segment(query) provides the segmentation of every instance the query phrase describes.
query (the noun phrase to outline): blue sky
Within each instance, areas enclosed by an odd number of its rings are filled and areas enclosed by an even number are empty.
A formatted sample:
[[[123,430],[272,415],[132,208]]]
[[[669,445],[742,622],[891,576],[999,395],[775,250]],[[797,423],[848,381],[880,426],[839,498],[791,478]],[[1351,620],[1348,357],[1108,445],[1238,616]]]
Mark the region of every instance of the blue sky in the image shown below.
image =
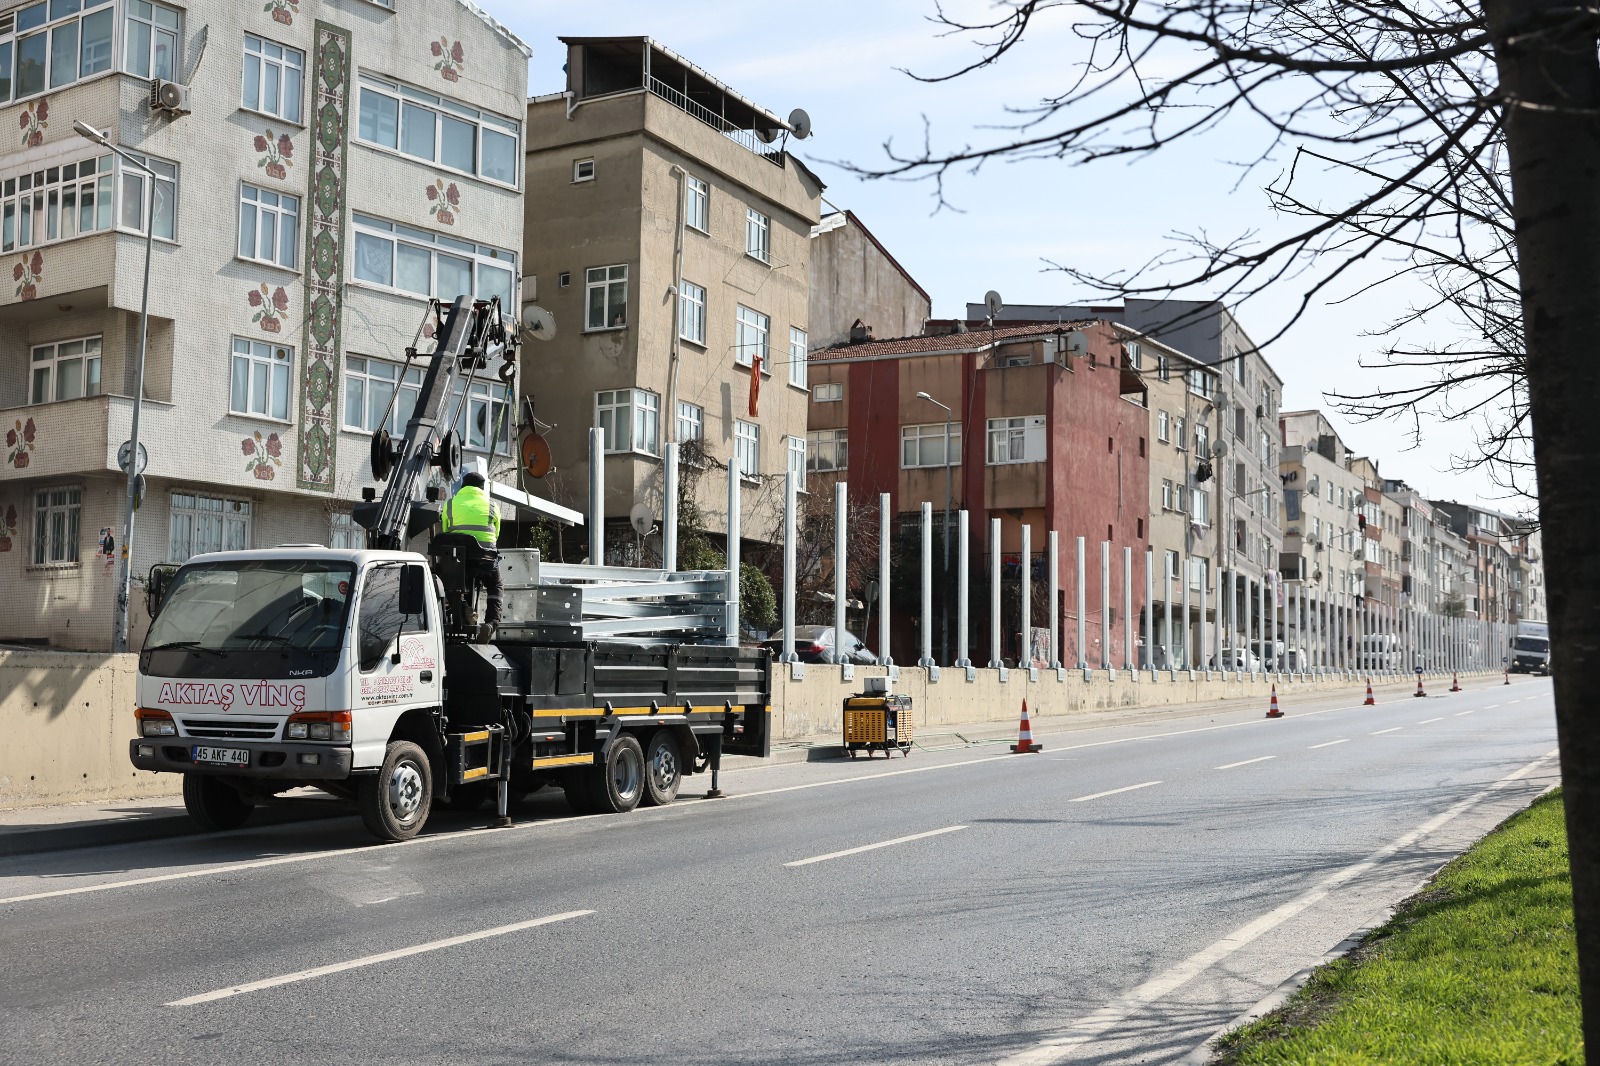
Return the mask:
[[[927,75],[954,70],[978,54],[973,38],[944,36],[930,21],[934,0],[842,0],[664,3],[659,0],[477,0],[531,45],[530,94],[564,88],[562,35],[649,35],[779,115],[803,106],[813,118],[815,135],[790,147],[824,178],[830,203],[854,211],[932,296],[935,317],[954,316],[992,287],[1010,304],[1071,302],[1091,295],[1048,266],[1052,261],[1103,273],[1137,264],[1174,247],[1173,233],[1203,228],[1217,236],[1272,230],[1278,224],[1260,187],[1281,169],[1275,160],[1241,181],[1238,161],[1255,147],[1250,128],[1237,122],[1132,164],[1109,160],[1081,168],[1047,160],[991,164],[977,174],[952,176],[945,193],[956,209],[935,212],[931,184],[861,180],[828,161],[882,164],[886,139],[910,148],[922,142],[926,117],[935,146],[954,148],[1005,136],[991,127],[1014,121],[1004,106],[1026,106],[1061,84],[1069,63],[1081,54],[1064,16],[1044,26],[1002,64],[942,85],[919,84],[896,67]],[[1384,325],[1416,292],[1392,283],[1375,293],[1339,306],[1317,305],[1265,353],[1286,383],[1283,408],[1328,407],[1325,391],[1390,388],[1407,381],[1396,371],[1361,370],[1358,359],[1379,347],[1366,333]],[[1410,450],[1408,427],[1387,423],[1354,424],[1330,413],[1349,447],[1377,457],[1384,476],[1403,478],[1432,497],[1493,501],[1502,494],[1481,474],[1451,474],[1449,456],[1472,448],[1470,427],[1425,421],[1423,448]],[[1260,341],[1277,331],[1302,293],[1292,282],[1240,310],[1244,327]],[[984,13],[985,0],[953,0],[946,9]]]

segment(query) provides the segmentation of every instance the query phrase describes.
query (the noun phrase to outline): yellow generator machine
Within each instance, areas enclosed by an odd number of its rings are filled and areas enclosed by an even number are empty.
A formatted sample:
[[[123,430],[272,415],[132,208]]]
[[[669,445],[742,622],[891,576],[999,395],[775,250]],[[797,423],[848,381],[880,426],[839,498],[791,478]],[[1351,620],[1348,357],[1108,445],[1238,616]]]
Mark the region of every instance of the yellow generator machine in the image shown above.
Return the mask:
[[[843,749],[854,759],[858,751],[866,750],[870,759],[873,752],[881,750],[888,756],[897,749],[908,758],[912,745],[913,729],[912,700],[909,695],[891,693],[887,676],[866,678],[866,691],[845,699],[843,707]]]

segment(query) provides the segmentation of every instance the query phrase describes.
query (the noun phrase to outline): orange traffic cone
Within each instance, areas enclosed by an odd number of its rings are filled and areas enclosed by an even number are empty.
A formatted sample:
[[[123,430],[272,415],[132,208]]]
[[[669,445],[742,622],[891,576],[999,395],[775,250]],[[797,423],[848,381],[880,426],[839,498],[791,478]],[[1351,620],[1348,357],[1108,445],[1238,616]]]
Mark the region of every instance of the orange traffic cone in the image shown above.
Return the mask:
[[[1275,684],[1273,684],[1271,690],[1271,697],[1269,709],[1266,715],[1267,718],[1280,718],[1284,716],[1279,706]]]
[[[1426,696],[1423,685],[1423,681],[1420,669],[1417,676],[1418,680],[1417,689],[1413,697],[1422,698]]]
[[[1459,685],[1457,673],[1453,673],[1452,678],[1452,686],[1448,691],[1454,693],[1462,691]]]
[[[1035,753],[1043,751],[1042,745],[1034,742],[1032,738],[1030,720],[1026,700],[1022,704],[1022,710],[1018,743],[1010,748],[1013,753]]]
[[[1366,697],[1363,705],[1371,706],[1376,704],[1371,682],[1369,677],[1366,687]]]

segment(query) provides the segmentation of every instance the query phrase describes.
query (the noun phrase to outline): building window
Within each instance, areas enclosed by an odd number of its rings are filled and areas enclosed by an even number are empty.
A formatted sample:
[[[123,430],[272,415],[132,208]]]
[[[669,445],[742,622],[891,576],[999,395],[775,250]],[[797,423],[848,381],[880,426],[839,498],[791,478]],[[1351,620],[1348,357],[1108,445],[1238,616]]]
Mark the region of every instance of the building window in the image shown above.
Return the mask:
[[[297,124],[301,121],[301,100],[304,66],[304,53],[296,49],[283,46],[247,33],[244,39],[244,53],[242,103],[246,109],[278,117]]]
[[[1170,442],[1170,416],[1168,412],[1164,411],[1158,412],[1158,426],[1157,437],[1160,442]]]
[[[448,410],[456,420],[464,420],[466,431],[462,446],[468,450],[489,451],[492,436],[495,453],[510,455],[514,429],[513,420],[513,405],[507,396],[507,388],[499,384],[480,380],[472,383],[469,394],[465,393],[466,384],[459,381],[453,390]],[[464,416],[459,413],[465,404]]]
[[[1203,591],[1207,588],[1208,568],[1208,560],[1202,557],[1190,557],[1187,562],[1189,584],[1191,589]]]
[[[1171,480],[1167,479],[1163,479],[1161,483],[1161,509],[1164,511],[1171,511],[1173,503],[1173,484]]]
[[[1262,462],[1270,465],[1271,453],[1271,441],[1270,436],[1267,432],[1261,431],[1259,441],[1259,454]]]
[[[901,426],[902,468],[908,469],[959,465],[961,461],[961,440],[959,427],[950,426],[950,436],[946,440],[946,423]]]
[[[183,563],[192,556],[218,551],[246,550],[250,545],[252,504],[249,500],[219,498],[187,493],[175,492],[171,495],[168,562]]]
[[[64,86],[112,68],[112,44],[115,16],[108,0],[88,0],[82,3],[56,1],[51,4],[40,3],[20,8],[0,17],[0,104],[12,98],[21,99]],[[11,80],[14,47],[16,80]]]
[[[365,530],[356,524],[351,514],[347,512],[337,512],[331,515],[328,548],[339,550],[359,550],[366,547]]]
[[[1187,513],[1187,486],[1181,482],[1177,482],[1174,487],[1173,500],[1173,509],[1181,513]]]
[[[679,334],[681,338],[703,346],[706,342],[706,305],[707,297],[705,288],[685,280],[681,286],[681,296]]]
[[[357,213],[354,217],[355,253],[351,268],[354,279],[410,294],[452,302],[460,295],[470,295],[480,300],[500,297],[502,308],[514,307],[514,280],[518,261],[514,252],[466,241]]]
[[[424,373],[421,367],[404,368],[398,364],[362,356],[348,355],[345,360],[343,425],[346,430],[369,432],[384,429],[397,438],[409,421],[419,398]]]
[[[101,390],[101,360],[102,340],[99,336],[34,347],[31,352],[30,369],[31,381],[30,404],[38,404],[75,399],[99,394]]]
[[[1197,458],[1204,459],[1209,458],[1209,430],[1205,425],[1197,424],[1194,428],[1194,447]]]
[[[651,455],[659,455],[660,396],[649,391],[634,389],[602,391],[596,394],[596,425],[604,430],[604,448],[609,453],[638,452]]]
[[[1045,420],[1043,416],[987,419],[988,463],[992,465],[1043,461],[1045,457]]]
[[[770,317],[740,304],[737,308],[736,329],[736,362],[749,367],[757,356],[761,359],[763,371],[770,372],[769,349]]]
[[[1235,481],[1234,492],[1241,495],[1246,492],[1246,468],[1244,462],[1239,462],[1235,464]]]
[[[830,383],[820,383],[812,389],[812,397],[814,402],[842,402],[844,386],[842,382],[832,382]]]
[[[586,269],[587,330],[596,330],[625,327],[627,323],[627,312],[628,268],[625,264],[590,268]]]
[[[1194,524],[1204,527],[1209,526],[1210,522],[1209,503],[1209,492],[1205,490],[1195,489],[1190,491],[1191,513],[1191,519]]]
[[[1188,391],[1197,396],[1207,400],[1211,399],[1215,390],[1215,380],[1203,370],[1196,368],[1191,368],[1187,374],[1187,383]]]
[[[804,492],[806,488],[807,450],[807,442],[805,438],[791,436],[786,438],[786,451],[788,463],[787,470],[795,475],[797,491]]]
[[[297,253],[299,234],[298,219],[299,197],[246,185],[241,185],[238,237],[238,253],[241,258],[274,264],[291,270],[297,268]]]
[[[573,182],[577,183],[595,180],[595,163],[592,159],[575,160],[573,167]]]
[[[1158,379],[1164,382],[1170,380],[1170,369],[1168,357],[1164,354],[1159,353],[1156,355]]]
[[[177,204],[177,165],[129,151],[130,156],[151,169],[156,174],[155,185],[154,224],[155,237],[174,240]],[[147,191],[145,184],[148,179],[146,175],[120,163],[117,168],[121,178],[121,198],[120,227],[141,234],[146,232],[145,216]]]
[[[685,176],[685,217],[686,225],[709,235],[709,186],[707,182],[692,176]]]
[[[1142,355],[1141,346],[1138,342],[1128,341],[1123,344],[1126,352],[1126,366],[1136,371],[1142,369]]]
[[[1179,580],[1179,553],[1169,550],[1164,552],[1164,578]]]
[[[35,500],[34,535],[32,566],[56,566],[77,564],[80,558],[79,547],[82,489],[77,487],[53,487],[36,492]]]
[[[789,334],[789,350],[788,383],[803,389],[807,387],[808,336],[806,331],[791,327]]]
[[[676,425],[676,436],[678,441],[682,442],[703,440],[704,432],[704,416],[703,409],[696,405],[680,401],[677,406]]]
[[[843,429],[810,431],[807,435],[807,470],[820,473],[846,470],[848,463],[847,430]]]
[[[735,460],[742,476],[754,479],[760,475],[760,429],[758,425],[742,420],[735,420]]]
[[[124,69],[129,73],[145,79],[157,78],[175,81],[179,35],[179,14],[176,9],[143,0],[129,0],[124,35]]]
[[[361,74],[358,137],[363,141],[398,151],[465,174],[474,175],[511,187],[516,185],[519,123],[409,86]]]
[[[1174,425],[1174,443],[1177,448],[1181,450],[1186,448],[1188,442],[1187,425],[1186,420],[1182,417],[1176,417]]]
[[[109,229],[113,223],[113,155],[104,155],[14,175],[0,182],[0,253],[54,241],[71,239],[84,234]],[[0,62],[0,86],[6,73]]]
[[[288,420],[292,349],[279,345],[236,337],[232,343],[231,383],[229,411],[234,414],[257,415],[283,420]]]
[[[747,209],[746,218],[746,254],[764,263],[770,263],[770,249],[771,225],[769,216],[752,209]]]

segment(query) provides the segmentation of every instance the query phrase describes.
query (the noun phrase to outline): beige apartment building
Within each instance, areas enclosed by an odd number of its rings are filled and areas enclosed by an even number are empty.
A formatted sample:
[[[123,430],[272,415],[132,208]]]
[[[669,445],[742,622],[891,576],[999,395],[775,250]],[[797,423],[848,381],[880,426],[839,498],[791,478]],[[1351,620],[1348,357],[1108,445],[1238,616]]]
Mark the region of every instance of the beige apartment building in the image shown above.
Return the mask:
[[[1278,417],[1283,444],[1279,468],[1284,491],[1282,516],[1283,550],[1280,566],[1287,584],[1300,588],[1301,603],[1315,602],[1349,610],[1365,592],[1366,550],[1359,515],[1365,505],[1365,485],[1360,475],[1348,467],[1353,458],[1335,429],[1319,410],[1285,411]]]
[[[726,531],[726,466],[735,462],[745,476],[744,535],[769,541],[776,534],[784,473],[806,468],[809,245],[820,214],[821,181],[785,149],[790,125],[649,38],[563,38],[568,57],[566,89],[529,100],[526,167],[530,187],[539,190],[526,204],[524,301],[547,309],[557,322],[555,338],[527,349],[525,385],[557,468],[536,490],[561,504],[587,509],[589,429],[604,428],[608,559],[639,544],[625,518],[640,503],[659,521],[663,513],[663,447],[670,441],[701,446],[684,464],[685,483],[695,485],[695,501],[714,532]]]
[[[516,308],[522,194],[522,124],[529,48],[469,2],[383,4],[372,0],[195,0],[179,5],[143,0],[0,1],[0,192],[0,263],[11,279],[0,291],[0,420],[7,433],[0,469],[0,638],[98,650],[111,646],[126,493],[116,454],[131,432],[146,237],[153,226],[149,341],[140,435],[149,460],[131,557],[135,577],[203,551],[300,541],[353,543],[348,506],[372,480],[367,458],[371,430],[404,426],[421,372],[402,365],[430,297],[496,296]],[[472,394],[466,446],[481,455],[502,400],[486,384]],[[152,180],[129,161],[73,131],[80,120],[155,174]],[[132,615],[135,642],[147,620],[136,590]]]

